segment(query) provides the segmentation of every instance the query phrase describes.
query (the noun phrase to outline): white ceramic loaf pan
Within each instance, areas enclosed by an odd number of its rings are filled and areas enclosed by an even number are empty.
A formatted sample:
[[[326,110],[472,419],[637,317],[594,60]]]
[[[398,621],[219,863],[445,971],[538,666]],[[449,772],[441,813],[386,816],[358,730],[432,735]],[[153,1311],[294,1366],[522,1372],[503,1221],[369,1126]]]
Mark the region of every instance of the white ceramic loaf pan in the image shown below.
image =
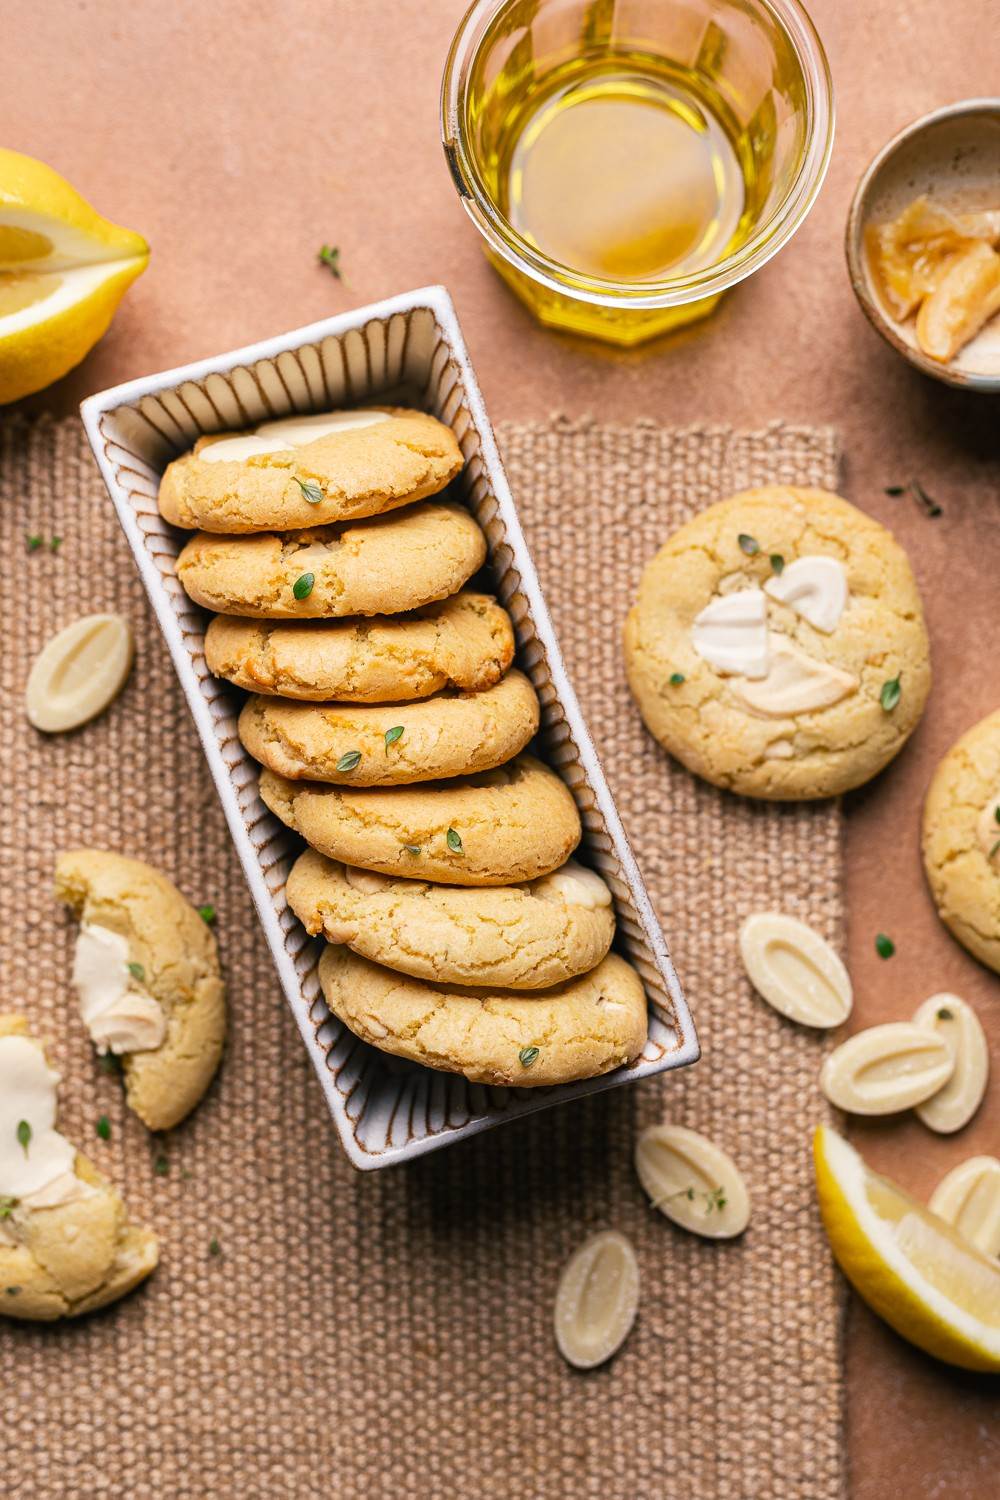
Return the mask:
[[[85,400],[80,408],[89,439],[167,643],[197,727],[282,984],[348,1155],[357,1167],[371,1169],[406,1160],[532,1111],[691,1063],[700,1055],[695,1030],[668,953],[566,672],[450,298],[442,286],[414,291],[236,351],[116,387]],[[245,427],[266,418],[375,400],[400,402],[429,410],[455,430],[467,464],[450,492],[468,504],[488,537],[491,586],[514,618],[520,665],[535,683],[542,705],[541,752],[572,789],[585,827],[580,856],[603,875],[614,893],[618,924],[617,946],[642,974],[650,1004],[650,1035],[642,1056],[631,1066],[592,1080],[546,1089],[489,1088],[387,1057],[361,1041],[327,1012],[315,972],[322,943],[308,937],[285,903],[284,878],[302,843],[269,813],[257,795],[257,767],[238,741],[236,725],[242,694],[208,674],[202,650],[207,615],[188,600],[175,577],[175,558],[185,538],[160,519],[155,501],[164,464],[206,432]]]

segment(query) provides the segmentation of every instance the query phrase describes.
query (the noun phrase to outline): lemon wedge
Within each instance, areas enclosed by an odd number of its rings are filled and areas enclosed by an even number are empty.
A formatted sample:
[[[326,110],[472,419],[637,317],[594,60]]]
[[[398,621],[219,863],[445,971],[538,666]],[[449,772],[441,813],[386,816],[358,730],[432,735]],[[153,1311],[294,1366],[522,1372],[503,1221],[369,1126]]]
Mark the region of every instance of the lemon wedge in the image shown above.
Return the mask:
[[[903,1337],[944,1362],[979,1371],[1000,1372],[1000,1267],[964,1240],[947,1224],[889,1180],[871,1172],[857,1152],[837,1133],[825,1126],[817,1129],[814,1140],[814,1159],[821,1216],[836,1260],[862,1298]]]
[[[78,363],[105,332],[127,288],[146,267],[150,250],[144,238],[103,218],[63,178],[44,163],[0,147],[0,404],[8,403],[48,386]]]

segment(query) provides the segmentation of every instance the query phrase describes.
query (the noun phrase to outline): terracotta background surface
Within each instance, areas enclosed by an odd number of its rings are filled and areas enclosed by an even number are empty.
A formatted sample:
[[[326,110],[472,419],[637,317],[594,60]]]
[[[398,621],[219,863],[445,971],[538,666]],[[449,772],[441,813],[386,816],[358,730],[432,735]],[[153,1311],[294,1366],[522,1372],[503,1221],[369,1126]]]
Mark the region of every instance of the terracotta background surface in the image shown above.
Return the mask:
[[[99,349],[65,381],[26,406],[65,414],[91,391],[131,377],[231,348],[406,288],[441,280],[454,296],[493,420],[537,417],[557,410],[627,422],[644,415],[669,424],[718,419],[749,427],[776,418],[836,424],[846,451],[845,493],[891,527],[907,548],[924,591],[934,649],[935,687],[924,723],[901,758],[848,808],[848,909],[858,1025],[907,1016],[931,990],[954,989],[976,1004],[992,1036],[994,1070],[1000,1074],[1000,983],[957,948],[934,918],[917,857],[921,797],[934,763],[962,731],[1000,702],[996,617],[1000,554],[996,401],[959,394],[912,372],[868,328],[849,291],[841,242],[850,193],[867,160],[898,127],[935,105],[996,90],[996,53],[982,0],[811,0],[834,72],[839,122],[833,164],[818,205],[793,244],[752,281],[733,293],[710,322],[648,352],[612,356],[540,330],[489,269],[451,186],[438,143],[436,94],[447,43],[464,7],[461,0],[296,0],[271,7],[239,1],[53,0],[29,7],[0,0],[0,29],[8,48],[0,110],[0,142],[50,161],[108,215],[147,234],[155,255]],[[911,1350],[852,1300],[848,1331],[851,1499],[986,1500],[1000,1471],[997,1385],[938,1366]],[[855,1131],[868,1157],[922,1195],[960,1158],[999,1147],[996,1082],[989,1105],[958,1139],[937,1138],[910,1120]],[[945,510],[936,521],[883,488],[916,474]],[[323,240],[340,246],[347,285],[338,284],[314,259]],[[876,958],[872,939],[878,929],[892,935],[898,951],[889,963]]]

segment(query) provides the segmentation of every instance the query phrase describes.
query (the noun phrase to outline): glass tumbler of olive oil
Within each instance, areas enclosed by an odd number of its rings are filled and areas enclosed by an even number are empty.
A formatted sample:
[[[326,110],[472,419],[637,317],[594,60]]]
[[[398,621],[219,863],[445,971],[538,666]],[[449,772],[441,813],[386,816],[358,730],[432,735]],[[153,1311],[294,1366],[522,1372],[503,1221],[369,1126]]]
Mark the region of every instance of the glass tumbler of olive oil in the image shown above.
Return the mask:
[[[451,46],[441,91],[444,148],[456,185],[497,269],[544,324],[629,346],[707,314],[723,292],[766,262],[799,227],[817,195],[829,160],[833,134],[832,85],[823,47],[799,0],[478,0],[468,11]]]

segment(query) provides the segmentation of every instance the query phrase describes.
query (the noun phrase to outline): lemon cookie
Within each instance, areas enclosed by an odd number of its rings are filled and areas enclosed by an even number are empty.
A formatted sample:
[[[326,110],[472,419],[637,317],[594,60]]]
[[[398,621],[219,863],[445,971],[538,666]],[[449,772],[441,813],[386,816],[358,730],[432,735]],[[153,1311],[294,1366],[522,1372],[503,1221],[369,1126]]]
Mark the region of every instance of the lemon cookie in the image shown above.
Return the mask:
[[[329,945],[321,958],[318,973],[328,1006],[352,1032],[379,1049],[438,1070],[462,1074],[471,1081],[488,1085],[547,1086],[598,1076],[633,1061],[641,1052],[647,1036],[647,1005],[640,977],[622,958],[610,953],[593,971],[533,996],[508,990],[470,990],[413,979],[373,963],[344,946]]]
[[[932,778],[924,805],[922,847],[926,875],[939,916],[959,942],[987,966],[1000,973],[1000,709],[973,726],[945,755]]]
[[[90,1312],[122,1297],[152,1272],[158,1263],[158,1243],[151,1231],[131,1223],[115,1187],[56,1129],[58,1075],[47,1062],[42,1044],[31,1037],[25,1018],[14,1014],[0,1015],[0,1313],[26,1320],[50,1321]]]
[[[390,877],[340,864],[309,849],[296,861],[285,887],[289,904],[312,936],[321,933],[332,943],[345,944],[372,961],[417,978],[444,983],[536,990],[563,982],[598,965],[609,949],[615,926],[611,892],[597,874],[571,860],[554,873],[522,885],[489,888],[464,888]]]
[[[522,754],[502,768],[472,776],[414,786],[358,789],[289,780],[265,769],[260,776],[260,796],[273,813],[322,853],[343,863],[387,874],[454,885],[497,886],[520,883],[549,873],[565,862],[581,838],[580,818],[570,791],[557,776],[533,756]]]
[[[401,408],[382,407],[280,419],[262,424],[250,432],[218,434],[200,438],[192,451],[169,464],[161,480],[158,501],[160,512],[168,522],[184,528],[231,534],[308,527],[376,515],[438,493],[462,470],[462,454],[452,430],[427,413]]]
[[[509,615],[489,596],[467,590],[401,618],[387,617],[364,621],[277,622],[273,624],[219,615],[210,622],[203,645],[209,670],[249,691],[301,700],[371,703],[412,701],[449,687],[468,691],[486,689],[498,681],[513,660],[514,638]]]
[[[258,618],[317,618],[400,613],[454,594],[486,560],[486,539],[470,513],[457,504],[427,502],[399,514],[361,522],[290,532],[241,537],[222,537],[200,532],[187,542],[177,558],[176,571],[183,588],[194,601],[218,613]]]
[[[887,530],[844,500],[823,490],[770,486],[740,493],[707,509],[680,529],[648,564],[624,632],[628,681],[651,734],[689,769],[716,785],[750,796],[792,801],[834,795],[866,782],[899,751],[921,716],[930,685],[929,646],[917,587],[906,556]]]
[[[171,1129],[193,1109],[208,1087],[220,1061],[225,1033],[225,994],[215,938],[205,921],[162,873],[141,861],[90,848],[61,853],[56,864],[56,893],[80,921],[72,975],[85,1025],[99,1050],[122,1056],[127,1103],[151,1130]]]
[[[262,764],[286,777],[361,786],[401,785],[480,772],[503,764],[523,749],[539,727],[539,703],[533,687],[522,673],[514,669],[493,687],[478,693],[445,693],[408,705],[319,705],[255,696],[246,703],[239,717],[239,734],[244,747]]]

